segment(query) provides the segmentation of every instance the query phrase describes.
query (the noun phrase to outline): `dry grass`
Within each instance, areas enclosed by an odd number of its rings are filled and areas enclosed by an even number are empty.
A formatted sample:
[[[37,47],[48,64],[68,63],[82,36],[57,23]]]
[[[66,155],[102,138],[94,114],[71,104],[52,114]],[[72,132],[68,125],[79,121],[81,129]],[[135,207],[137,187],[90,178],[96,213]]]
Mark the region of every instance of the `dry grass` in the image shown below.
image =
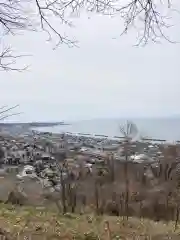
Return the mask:
[[[174,223],[172,222],[165,224],[161,222],[156,223],[149,220],[142,220],[135,218],[131,218],[127,221],[121,218],[105,216],[85,215],[74,215],[72,214],[60,215],[54,210],[49,211],[45,208],[21,207],[17,207],[10,205],[0,204],[0,234],[7,237],[3,239],[30,239],[34,240],[45,239],[49,240],[62,239],[66,240],[71,239],[91,240],[100,239],[106,240],[115,239],[125,239],[129,240],[133,239],[148,240],[146,239],[161,240],[165,240],[167,234],[172,237],[173,240],[180,239],[180,224],[174,233]]]

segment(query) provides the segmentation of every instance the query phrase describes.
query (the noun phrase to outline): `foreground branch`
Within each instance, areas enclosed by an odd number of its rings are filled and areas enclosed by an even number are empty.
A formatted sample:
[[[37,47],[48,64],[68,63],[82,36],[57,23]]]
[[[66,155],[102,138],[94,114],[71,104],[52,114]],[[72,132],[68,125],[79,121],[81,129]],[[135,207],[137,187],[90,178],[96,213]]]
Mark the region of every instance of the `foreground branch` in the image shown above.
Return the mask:
[[[20,113],[22,112],[10,113],[10,111],[15,109],[16,108],[20,106],[18,105],[14,105],[16,106],[10,107],[4,106],[0,107],[0,111],[1,109],[0,114],[0,120],[1,120],[8,119],[6,118],[13,116],[22,114]]]
[[[50,40],[52,31],[59,39],[57,46],[61,43],[65,43],[69,46],[73,46],[76,42],[69,40],[65,35],[64,37],[52,23],[51,17],[54,17],[58,20],[59,24],[65,24],[72,27],[72,23],[69,21],[69,17],[75,14],[80,16],[81,10],[85,10],[88,12],[93,12],[104,15],[108,15],[120,17],[124,22],[124,29],[121,34],[127,33],[131,27],[135,27],[137,31],[138,35],[138,45],[144,45],[151,41],[155,42],[159,42],[161,38],[165,39],[169,42],[173,43],[165,33],[166,29],[170,27],[168,16],[164,15],[164,10],[173,9],[171,0],[162,1],[160,0],[157,1],[153,0],[127,0],[123,1],[111,0],[45,0],[35,0],[42,29],[48,33]]]
[[[76,45],[76,41],[69,38],[59,30],[59,26],[66,25],[72,28],[73,25],[70,19],[73,15],[79,16],[82,10],[97,13],[103,15],[108,15],[120,17],[124,22],[124,29],[122,34],[127,33],[131,27],[135,27],[138,33],[139,44],[146,44],[148,41],[159,42],[161,37],[172,43],[173,42],[166,35],[164,31],[171,26],[169,23],[169,18],[164,12],[168,13],[170,18],[173,8],[173,0],[167,0],[163,1],[159,0],[126,0],[122,1],[112,0],[30,0],[29,3],[21,0],[8,1],[4,0],[0,0],[0,25],[2,26],[6,33],[14,34],[16,30],[38,30],[37,20],[40,25],[41,29],[48,34],[48,40],[52,40],[53,38],[58,39],[56,43],[56,47],[63,43],[70,47]],[[37,12],[33,12],[35,8]],[[31,17],[34,21],[30,21]],[[33,9],[30,9],[31,5]]]
[[[138,45],[144,45],[151,41],[156,43],[160,41],[162,38],[171,43],[175,43],[166,35],[166,30],[171,27],[169,18],[172,17],[173,11],[173,0],[122,0],[54,0],[31,0],[27,1],[17,0],[0,0],[0,26],[2,37],[6,34],[10,34],[14,35],[17,31],[31,30],[35,31],[42,30],[48,34],[48,41],[55,40],[55,48],[62,44],[64,44],[70,47],[77,46],[77,41],[71,39],[62,32],[59,27],[65,25],[69,27],[73,26],[72,21],[69,20],[73,15],[80,16],[81,11],[92,12],[103,15],[115,16],[122,19],[124,23],[124,29],[120,30],[121,35],[126,33],[133,27],[137,30],[138,36]],[[11,70],[18,70],[12,66],[20,56],[13,56],[11,50],[7,47],[0,55],[0,69],[8,71]],[[168,14],[164,14],[165,11]],[[20,70],[21,72],[24,68]]]
[[[0,0],[0,24],[3,31],[3,34],[11,34],[13,35],[17,32],[15,31],[31,29],[29,28],[32,27],[32,24],[30,24],[30,19],[28,16],[27,11],[28,1],[26,2],[21,1],[23,0]]]
[[[26,66],[22,68],[18,68],[16,65],[17,62],[15,61],[18,59],[25,56],[26,55],[17,55],[13,54],[13,52],[10,47],[6,48],[0,53],[0,71],[18,71],[20,72],[25,70],[29,67],[27,66]]]
[[[170,0],[165,1],[143,0],[131,0],[128,4],[122,7],[118,10],[117,9],[117,14],[119,14],[119,12],[124,20],[124,23],[125,27],[122,34],[127,33],[127,32],[131,27],[135,27],[137,31],[138,35],[138,44],[136,45],[145,45],[150,41],[157,43],[162,39],[162,38],[171,43],[175,43],[174,41],[170,40],[170,38],[166,35],[165,31],[170,27],[171,27],[168,20],[170,20],[167,15],[162,14],[165,7],[166,10],[171,9],[172,5]]]

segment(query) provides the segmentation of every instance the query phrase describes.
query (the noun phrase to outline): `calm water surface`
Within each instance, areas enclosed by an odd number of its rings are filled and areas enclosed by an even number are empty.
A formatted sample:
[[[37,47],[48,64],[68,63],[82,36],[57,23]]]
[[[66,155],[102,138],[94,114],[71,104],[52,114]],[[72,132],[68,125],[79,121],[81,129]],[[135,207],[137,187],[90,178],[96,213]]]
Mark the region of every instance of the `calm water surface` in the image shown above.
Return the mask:
[[[98,134],[107,135],[111,137],[116,136],[122,136],[120,132],[120,126],[123,126],[126,122],[126,120],[122,119],[98,119],[96,120],[83,120],[85,121],[72,122],[71,125],[58,126],[52,127],[41,128],[37,128],[37,130],[42,131],[47,131],[55,133],[68,132],[77,133],[81,133]],[[161,118],[157,119],[134,119],[132,120],[136,125],[138,129],[139,135],[144,136],[142,137],[156,138],[165,139],[169,141],[178,140],[180,140],[180,118],[169,119],[164,118],[160,119]]]

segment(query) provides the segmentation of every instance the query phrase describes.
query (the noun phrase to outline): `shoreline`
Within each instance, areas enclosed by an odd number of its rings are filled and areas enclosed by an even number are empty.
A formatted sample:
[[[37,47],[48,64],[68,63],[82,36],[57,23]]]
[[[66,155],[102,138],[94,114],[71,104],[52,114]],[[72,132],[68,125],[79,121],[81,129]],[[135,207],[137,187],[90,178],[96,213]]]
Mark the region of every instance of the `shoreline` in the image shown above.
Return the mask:
[[[17,123],[14,122],[10,123],[0,123],[0,127],[20,127],[18,126],[23,127],[50,127],[59,126],[70,125],[69,123],[61,122],[33,122],[21,123]]]
[[[53,136],[62,136],[64,134],[66,136],[71,137],[69,136],[75,137],[79,137],[94,139],[104,139],[117,141],[121,141],[125,140],[125,137],[121,136],[111,136],[99,134],[94,134],[77,132],[68,132],[54,133],[50,131],[41,131],[33,129],[30,130],[32,130],[36,132],[36,133],[43,134],[49,133],[50,134]],[[180,140],[176,140],[172,142],[169,141],[165,139],[149,138],[141,138],[132,140],[134,142],[152,142],[162,144],[168,143],[169,144],[173,143],[174,144],[180,144]]]

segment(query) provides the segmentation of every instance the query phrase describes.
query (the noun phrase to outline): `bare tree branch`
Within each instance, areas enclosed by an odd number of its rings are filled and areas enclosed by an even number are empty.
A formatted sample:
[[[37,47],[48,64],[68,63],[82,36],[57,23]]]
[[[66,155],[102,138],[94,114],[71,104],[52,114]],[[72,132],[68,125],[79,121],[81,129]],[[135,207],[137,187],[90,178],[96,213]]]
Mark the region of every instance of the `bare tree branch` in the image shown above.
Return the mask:
[[[136,27],[139,34],[139,44],[145,44],[150,40],[154,42],[158,42],[162,36],[164,38],[168,41],[173,42],[164,34],[164,30],[172,26],[168,22],[169,18],[164,14],[164,10],[173,9],[173,0],[167,0],[164,1],[160,0],[109,0],[31,0],[24,2],[21,0],[8,1],[4,0],[0,0],[0,24],[4,29],[8,33],[14,34],[14,30],[22,30],[26,29],[37,30],[37,26],[36,21],[30,21],[30,14],[34,11],[28,6],[36,7],[38,20],[43,31],[47,32],[50,40],[51,40],[54,34],[58,37],[58,41],[56,45],[57,47],[60,43],[64,43],[71,47],[76,45],[76,41],[70,39],[59,31],[58,27],[63,24],[73,27],[72,21],[71,23],[70,18],[73,14],[80,15],[81,11],[85,10],[88,12],[93,12],[104,15],[120,16],[124,22],[124,29],[123,33],[126,33],[132,26]],[[142,27],[143,28],[139,29],[139,22]]]
[[[15,106],[8,108],[7,108],[4,110],[0,112],[0,115],[5,113],[19,106],[20,105],[15,105]],[[3,106],[3,108],[4,108],[4,107]]]
[[[164,1],[158,0],[160,1],[148,0],[131,0],[128,4],[117,10],[121,15],[124,20],[124,24],[125,26],[124,30],[121,34],[127,33],[127,32],[131,27],[135,27],[138,33],[138,44],[136,45],[145,45],[150,41],[157,43],[159,43],[161,39],[162,38],[171,43],[175,43],[174,41],[170,40],[170,38],[166,35],[164,31],[172,26],[169,22],[170,18],[166,15],[163,14],[163,9],[165,8],[167,10],[171,8],[172,4],[171,0]],[[141,29],[136,25],[142,25]]]
[[[53,0],[43,1],[35,0],[38,11],[38,16],[40,21],[40,25],[43,31],[45,31],[48,35],[48,40],[49,42],[52,38],[52,34],[56,34],[54,35],[59,38],[56,44],[55,48],[59,46],[59,44],[63,43],[69,46],[69,47],[76,46],[77,41],[74,41],[70,39],[65,35],[59,32],[57,28],[51,23],[51,18],[53,21],[53,17],[55,17],[58,21],[59,25],[65,24],[71,27],[73,26],[66,15],[65,11],[71,8],[71,4],[75,1],[64,2],[60,0]]]
[[[10,1],[12,0],[5,1],[7,0],[1,0],[0,3],[0,24],[4,31],[4,34],[8,34],[9,33],[14,34],[14,31],[17,30],[27,29],[28,25],[28,19],[26,16],[24,6],[20,0],[16,0]]]
[[[2,29],[2,37],[6,34],[16,34],[18,31],[31,30],[37,31],[42,30],[48,34],[48,40],[57,39],[55,46],[55,48],[61,44],[65,44],[70,47],[77,46],[77,41],[71,39],[59,29],[60,26],[65,25],[71,27],[73,26],[71,19],[72,15],[80,15],[82,11],[92,12],[103,15],[107,15],[119,17],[124,21],[124,28],[121,35],[126,33],[133,27],[137,30],[138,36],[138,45],[145,45],[150,41],[158,43],[162,38],[171,43],[175,43],[166,34],[166,29],[172,26],[170,22],[174,9],[173,0],[94,0],[29,0],[25,1],[21,0],[0,0],[0,29]],[[20,56],[14,57],[9,48],[7,48],[0,54],[1,65],[1,69],[6,70],[15,70],[12,66],[12,69],[8,63],[2,64],[2,59],[10,59],[10,55],[13,63]]]
[[[16,65],[16,60],[22,57],[26,56],[28,55],[14,55],[12,50],[9,46],[8,48],[3,49],[1,53],[0,54],[0,71],[18,71],[20,72],[25,70],[29,67],[27,66],[21,68],[18,68]]]
[[[164,9],[170,13],[170,9],[173,10],[173,5],[171,0],[164,0],[166,1],[158,0],[124,0],[123,2],[120,0],[75,0],[35,0],[37,6],[42,29],[48,32],[49,36],[49,39],[51,39],[51,32],[55,33],[59,38],[59,43],[58,41],[57,46],[61,43],[65,43],[72,47],[76,42],[70,40],[66,37],[59,33],[59,31],[52,25],[50,16],[54,17],[58,20],[60,24],[65,24],[72,27],[72,23],[69,21],[69,17],[75,14],[79,15],[82,9],[84,9],[88,12],[93,12],[104,15],[119,16],[124,22],[124,29],[122,32],[122,34],[126,33],[131,27],[135,27],[137,31],[138,35],[138,45],[144,45],[151,41],[158,43],[160,40],[162,38],[169,42],[175,43],[163,32],[171,26],[169,21],[171,16],[168,18],[167,14],[164,14]]]
[[[1,112],[0,110],[0,121],[8,118],[9,117],[17,115],[19,115],[23,112],[10,113],[12,109],[13,110],[18,107],[20,106],[18,105],[16,105],[12,107],[3,106],[0,108]]]

